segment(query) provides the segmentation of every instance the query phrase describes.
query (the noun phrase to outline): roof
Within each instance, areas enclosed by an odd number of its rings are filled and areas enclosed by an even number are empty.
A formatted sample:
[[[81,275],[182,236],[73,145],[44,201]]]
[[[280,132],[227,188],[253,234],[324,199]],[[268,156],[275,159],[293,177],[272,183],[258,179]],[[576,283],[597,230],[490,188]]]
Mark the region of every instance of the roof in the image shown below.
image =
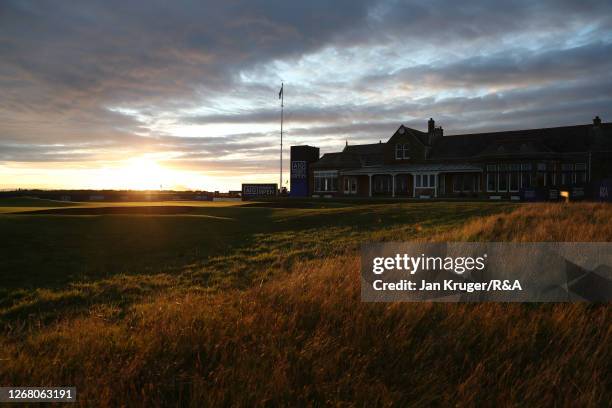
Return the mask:
[[[382,164],[384,160],[384,150],[385,144],[381,143],[377,143],[373,144],[353,145],[347,145],[342,153],[354,155],[358,156],[360,162],[362,166],[369,166],[378,164]]]
[[[445,161],[449,160],[538,155],[539,156],[549,155],[554,156],[565,154],[593,151],[612,151],[612,123],[603,123],[596,128],[591,124],[548,128],[493,132],[444,136],[437,139],[431,147],[427,160]],[[365,166],[370,167],[380,166],[384,164],[384,149],[388,142],[381,143],[354,145],[347,145],[342,152],[324,154],[320,160],[312,165],[315,168],[357,169]],[[428,134],[402,126],[398,129],[404,129],[424,144],[428,144]],[[396,135],[397,131],[390,140]]]
[[[324,154],[319,161],[313,163],[312,167],[317,168],[337,167],[338,168],[358,168],[364,166],[370,166],[383,163],[383,152],[385,144],[383,143],[377,143],[373,144],[353,145],[347,145],[342,152]]]
[[[476,166],[461,164],[404,164],[400,165],[375,166],[361,169],[344,170],[340,172],[344,175],[351,175],[370,174],[378,172],[382,174],[395,173],[429,172],[435,173],[436,172],[482,172],[482,168]]]
[[[370,144],[350,145],[346,145],[343,151],[348,153],[355,154],[366,154],[381,153],[383,152],[384,144],[381,142],[377,143]]]
[[[593,125],[578,125],[572,126],[536,129],[458,135],[441,137],[434,143],[429,159],[469,158],[477,156],[486,157],[490,156],[537,153],[563,153],[586,152],[593,143],[595,134]],[[598,133],[608,133],[608,143],[612,145],[612,124],[602,124]]]
[[[406,127],[402,125],[400,128],[404,128],[407,132],[413,135],[417,139],[424,145],[428,145],[428,135],[426,132],[422,132],[418,130]]]
[[[311,167],[316,168],[339,168],[356,167],[360,167],[361,163],[357,155],[347,154],[343,152],[336,153],[329,153],[325,154],[316,162],[311,165]]]

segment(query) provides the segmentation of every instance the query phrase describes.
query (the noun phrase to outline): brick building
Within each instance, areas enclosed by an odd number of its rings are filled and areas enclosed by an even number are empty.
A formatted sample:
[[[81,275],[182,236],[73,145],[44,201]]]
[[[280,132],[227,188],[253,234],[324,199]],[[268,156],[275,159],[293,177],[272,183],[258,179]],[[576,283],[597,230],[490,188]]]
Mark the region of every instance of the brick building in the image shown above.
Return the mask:
[[[441,127],[436,127],[433,119],[429,119],[427,132],[412,129],[401,125],[386,142],[358,145],[346,145],[341,152],[324,154],[321,158],[308,164],[308,192],[299,195],[325,196],[392,197],[421,198],[470,198],[527,200],[532,199],[557,199],[564,190],[574,199],[597,195],[596,189],[612,177],[612,123],[604,123],[596,116],[592,124],[550,128],[445,136]]]

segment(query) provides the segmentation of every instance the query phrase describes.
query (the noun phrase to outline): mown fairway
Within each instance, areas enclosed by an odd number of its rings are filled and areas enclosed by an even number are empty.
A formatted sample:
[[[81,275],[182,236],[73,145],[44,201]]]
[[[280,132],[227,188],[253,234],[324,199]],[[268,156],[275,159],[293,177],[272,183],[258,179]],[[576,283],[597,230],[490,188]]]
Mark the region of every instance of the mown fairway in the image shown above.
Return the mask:
[[[15,385],[76,385],[81,406],[143,405],[248,406],[356,405],[362,406],[605,406],[610,399],[609,369],[612,322],[608,304],[370,304],[360,302],[358,249],[361,242],[389,240],[478,241],[612,241],[612,206],[603,204],[403,203],[324,202],[294,201],[243,205],[197,205],[160,203],[153,209],[142,203],[122,206],[85,205],[76,210],[64,206],[52,214],[27,214],[35,203],[6,206],[0,218],[1,249],[0,280],[0,383]],[[36,207],[48,213],[53,202]]]
[[[489,203],[380,204],[292,201],[285,204],[267,203],[180,202],[146,203],[90,203],[73,206],[46,200],[19,199],[0,204],[0,255],[2,262],[0,266],[0,318],[7,319],[32,317],[45,319],[80,310],[94,304],[113,302],[122,306],[159,290],[208,291],[220,288],[247,287],[255,280],[260,282],[298,261],[341,254],[358,248],[361,242],[369,240],[405,240],[451,229],[472,217],[509,210],[509,205]]]

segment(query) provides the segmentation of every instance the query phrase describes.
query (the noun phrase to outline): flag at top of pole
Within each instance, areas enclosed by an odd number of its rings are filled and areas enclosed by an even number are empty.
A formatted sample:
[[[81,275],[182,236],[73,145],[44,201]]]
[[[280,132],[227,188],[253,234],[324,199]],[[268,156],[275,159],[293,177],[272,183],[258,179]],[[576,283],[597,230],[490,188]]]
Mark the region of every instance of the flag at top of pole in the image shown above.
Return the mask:
[[[281,99],[283,95],[283,88],[284,84],[282,84],[279,92],[279,99]]]

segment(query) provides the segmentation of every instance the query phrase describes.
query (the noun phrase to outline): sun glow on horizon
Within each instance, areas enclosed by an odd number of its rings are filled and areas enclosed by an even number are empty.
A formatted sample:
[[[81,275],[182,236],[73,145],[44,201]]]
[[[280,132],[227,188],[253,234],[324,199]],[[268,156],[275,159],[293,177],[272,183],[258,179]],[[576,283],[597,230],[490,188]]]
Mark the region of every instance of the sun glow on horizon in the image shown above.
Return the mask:
[[[97,170],[91,184],[102,186],[106,186],[114,188],[133,190],[189,189],[203,189],[211,181],[209,177],[200,173],[173,169],[160,165],[154,157],[145,155],[128,159],[117,166],[105,167]]]
[[[23,189],[67,189],[118,190],[189,190],[224,191],[240,189],[242,182],[276,182],[278,175],[274,173],[263,172],[257,173],[243,173],[223,172],[200,169],[173,168],[164,162],[168,159],[167,155],[145,154],[122,160],[100,163],[79,162],[67,167],[62,163],[47,163],[35,166],[30,163],[16,163],[9,165],[0,163],[0,190]]]
[[[119,168],[123,176],[122,182],[128,189],[140,189],[145,190],[162,189],[164,184],[175,183],[172,176],[171,171],[160,166],[155,160],[144,157],[138,157],[127,160],[126,166]]]

